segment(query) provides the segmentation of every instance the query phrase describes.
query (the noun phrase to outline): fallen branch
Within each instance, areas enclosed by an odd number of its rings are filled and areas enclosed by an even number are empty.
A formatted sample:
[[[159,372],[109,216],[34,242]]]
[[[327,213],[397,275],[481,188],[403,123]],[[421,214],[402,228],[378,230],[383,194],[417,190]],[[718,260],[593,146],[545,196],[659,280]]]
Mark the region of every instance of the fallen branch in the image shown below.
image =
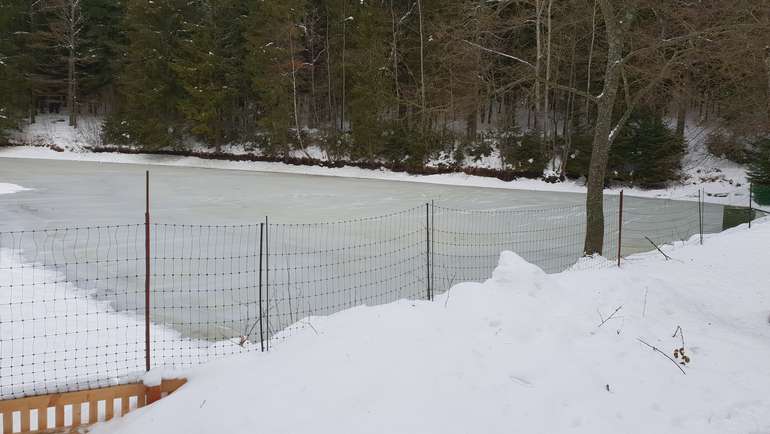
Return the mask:
[[[657,244],[652,241],[649,237],[645,236],[645,240],[646,238],[667,260],[673,259],[672,258],[662,251]]]
[[[623,305],[619,305],[606,319],[603,319],[599,325],[596,327],[600,327],[608,321],[613,318],[616,313],[623,307]],[[600,313],[600,317],[601,319],[601,315]]]
[[[665,353],[660,350],[656,347],[651,345],[640,338],[637,338],[637,340],[655,351],[659,353],[665,357],[669,360],[681,371],[683,375],[686,375],[686,373],[682,367],[673,359]]]

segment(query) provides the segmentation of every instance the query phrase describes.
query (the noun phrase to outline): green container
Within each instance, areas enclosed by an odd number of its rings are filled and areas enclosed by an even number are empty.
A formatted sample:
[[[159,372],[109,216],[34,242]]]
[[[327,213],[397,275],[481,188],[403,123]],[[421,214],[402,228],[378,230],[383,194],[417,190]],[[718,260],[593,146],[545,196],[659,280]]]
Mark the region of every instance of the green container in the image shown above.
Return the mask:
[[[754,184],[752,187],[753,198],[754,202],[760,205],[770,205],[770,185],[758,185]]]

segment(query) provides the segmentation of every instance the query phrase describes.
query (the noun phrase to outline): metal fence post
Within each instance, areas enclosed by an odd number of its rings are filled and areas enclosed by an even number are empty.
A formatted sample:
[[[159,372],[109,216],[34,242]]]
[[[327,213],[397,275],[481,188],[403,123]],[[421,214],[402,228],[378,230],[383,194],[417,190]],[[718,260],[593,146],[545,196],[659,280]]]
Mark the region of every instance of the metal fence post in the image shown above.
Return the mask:
[[[425,213],[426,221],[426,278],[427,300],[431,300],[431,288],[430,281],[431,277],[430,268],[430,251],[431,253],[430,244],[430,204],[426,202],[425,206],[426,214]]]
[[[269,312],[270,311],[269,306],[269,223],[268,218],[269,217],[265,216],[265,235],[264,239],[265,247],[265,303],[266,301],[265,310],[265,322],[267,330],[266,348],[269,352],[270,335]]]
[[[703,198],[702,189],[699,189],[698,193],[698,200],[699,222],[699,227],[700,243],[702,246],[703,242]]]
[[[145,224],[145,353],[146,371],[149,371],[151,366],[150,329],[150,244],[150,220],[149,197],[149,169],[146,172],[146,201]]]
[[[753,182],[750,182],[749,187],[749,206],[748,225],[749,229],[751,228],[751,224],[753,216],[753,207],[752,203],[753,199],[752,200],[753,192]]]
[[[434,202],[435,201],[431,200],[430,217],[431,215],[431,253],[430,257],[431,293],[431,297],[434,298],[435,296],[435,238],[435,209]]]
[[[619,206],[618,235],[617,258],[617,264],[619,268],[621,264],[622,233],[623,213],[624,191],[621,189],[619,200]]]
[[[260,223],[259,255],[259,268],[258,277],[259,281],[258,286],[259,310],[259,325],[260,337],[261,351],[265,352],[265,346],[263,326],[263,309],[262,305],[263,301],[262,287],[263,253],[263,245],[264,227],[264,223]]]

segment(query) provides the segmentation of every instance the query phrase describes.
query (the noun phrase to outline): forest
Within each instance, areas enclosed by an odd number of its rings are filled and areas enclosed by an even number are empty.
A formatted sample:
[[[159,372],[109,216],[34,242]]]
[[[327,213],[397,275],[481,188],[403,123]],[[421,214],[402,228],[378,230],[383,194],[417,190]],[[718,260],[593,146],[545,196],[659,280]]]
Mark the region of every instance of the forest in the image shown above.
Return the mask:
[[[706,145],[712,153],[746,164],[768,154],[770,122],[770,4],[765,0],[625,0],[449,0],[295,0],[273,1],[241,0],[0,0],[0,129],[8,131],[34,121],[39,113],[62,113],[73,127],[86,115],[104,120],[99,143],[153,150],[204,145],[217,152],[230,143],[244,144],[259,154],[279,157],[293,153],[310,157],[309,149],[320,149],[329,160],[397,163],[415,169],[432,162],[454,166],[498,152],[505,169],[522,176],[583,177],[593,169],[598,181],[654,186],[676,178],[686,145],[685,125],[709,125]]]

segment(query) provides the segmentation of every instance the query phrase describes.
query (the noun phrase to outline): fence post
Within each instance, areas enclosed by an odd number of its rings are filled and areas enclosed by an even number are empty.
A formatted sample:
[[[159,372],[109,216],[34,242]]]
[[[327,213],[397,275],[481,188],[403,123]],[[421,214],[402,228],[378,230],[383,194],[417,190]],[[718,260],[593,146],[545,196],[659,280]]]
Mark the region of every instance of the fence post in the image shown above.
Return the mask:
[[[703,198],[702,189],[699,189],[698,193],[698,199],[699,221],[699,227],[700,243],[702,246],[703,242],[703,201],[702,203]]]
[[[617,258],[617,264],[619,268],[621,264],[622,233],[623,213],[624,191],[621,189],[619,200],[619,206],[618,235]]]
[[[265,245],[265,303],[266,301],[265,310],[265,322],[267,330],[266,349],[269,352],[270,335],[269,312],[270,311],[269,306],[269,221],[267,216],[265,216],[265,235],[264,239]]]
[[[150,222],[149,199],[149,169],[146,172],[146,201],[145,224],[145,353],[146,371],[149,371],[151,366],[150,331],[150,246]]]
[[[431,207],[430,211],[431,221],[431,254],[430,259],[431,291],[431,298],[433,299],[435,296],[435,238],[435,211],[434,200],[431,200]]]
[[[260,337],[261,351],[264,352],[265,350],[263,326],[263,306],[262,308],[263,299],[262,288],[263,250],[264,223],[260,223],[259,257],[259,268],[258,277],[259,281],[258,285],[259,303],[259,325]]]
[[[427,296],[427,300],[431,300],[431,288],[430,281],[431,277],[430,268],[430,251],[431,253],[430,244],[430,204],[426,202],[425,206],[426,214],[425,213],[426,221],[426,280]]]
[[[749,229],[751,228],[751,224],[753,216],[753,207],[752,203],[753,189],[753,182],[750,182],[749,187],[749,206],[748,225]]]

